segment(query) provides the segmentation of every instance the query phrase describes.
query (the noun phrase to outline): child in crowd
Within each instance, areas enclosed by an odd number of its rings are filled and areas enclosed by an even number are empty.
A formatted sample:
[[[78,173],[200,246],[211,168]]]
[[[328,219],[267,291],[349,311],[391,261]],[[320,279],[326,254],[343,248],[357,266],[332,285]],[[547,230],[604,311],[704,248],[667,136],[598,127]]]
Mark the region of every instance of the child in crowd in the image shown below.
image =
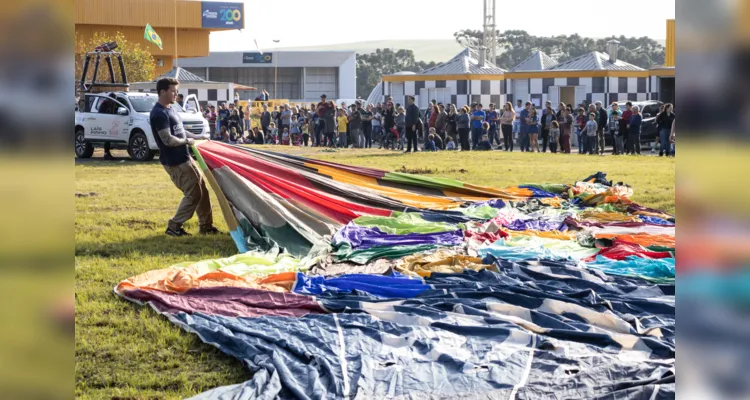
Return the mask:
[[[427,140],[424,145],[424,151],[438,151],[434,140],[435,136],[434,134],[430,134],[427,139]]]
[[[238,138],[237,128],[234,126],[232,126],[231,129],[229,137],[229,142],[233,144],[234,144],[237,142]]]
[[[302,126],[302,133],[303,131],[302,138],[303,144],[306,148],[309,145],[310,135],[309,131],[310,127],[309,122],[305,121]]]
[[[579,107],[575,125],[576,127],[576,132],[578,139],[579,154],[586,154],[588,148],[588,144],[587,135],[584,134],[585,127],[587,123],[585,114],[585,110]]]
[[[434,128],[429,128],[429,134],[433,136],[433,139],[435,143],[435,145],[438,150],[444,148],[442,140],[436,131],[436,128],[432,127]]]
[[[338,110],[337,124],[338,122],[337,137],[337,147],[347,148],[347,132],[348,118],[346,112],[342,109]]]
[[[300,129],[299,131],[300,123],[298,118],[291,117],[291,121],[290,130],[290,135],[292,138],[296,135],[300,134]]]
[[[550,149],[552,153],[557,153],[560,142],[560,129],[559,125],[557,121],[551,121],[550,125],[549,136],[549,143]]]
[[[290,140],[290,136],[289,129],[286,127],[284,127],[284,131],[282,132],[281,143],[282,145],[289,146],[291,142]]]
[[[448,136],[446,140],[446,150],[456,150],[456,145],[453,138],[454,137]]]
[[[597,155],[596,148],[596,139],[598,127],[596,120],[596,113],[589,113],[589,120],[586,124],[584,133],[587,137],[589,154],[593,155]]]
[[[220,128],[220,133],[219,140],[224,142],[228,142],[230,139],[228,130],[226,125],[221,125]]]
[[[490,137],[489,133],[490,125],[489,123],[485,121],[485,122],[482,123],[482,129],[483,133],[481,138],[480,136],[480,140],[485,136]]]
[[[477,145],[475,149],[476,150],[485,151],[492,150],[491,143],[489,142],[488,135],[486,134],[482,136],[481,140]]]
[[[278,130],[275,123],[271,122],[268,129],[269,131],[267,136],[265,139],[265,143],[268,144],[277,144],[278,134]]]

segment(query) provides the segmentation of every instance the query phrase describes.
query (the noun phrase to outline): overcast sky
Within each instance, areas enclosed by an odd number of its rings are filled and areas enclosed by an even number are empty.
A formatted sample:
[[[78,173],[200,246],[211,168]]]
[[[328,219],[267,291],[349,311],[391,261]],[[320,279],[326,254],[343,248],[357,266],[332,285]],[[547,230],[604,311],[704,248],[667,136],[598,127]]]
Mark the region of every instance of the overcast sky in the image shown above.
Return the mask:
[[[245,0],[245,30],[210,34],[211,51],[254,50],[253,37],[261,48],[310,46],[365,41],[409,39],[452,39],[453,33],[462,29],[482,29],[483,0],[357,0],[339,1],[287,0],[276,2]],[[621,0],[616,2],[551,0],[497,0],[497,26],[500,31],[512,29],[525,30],[533,35],[546,36],[577,33],[583,36],[599,38],[611,35],[646,36],[656,39],[666,39],[666,19],[675,18],[675,0]],[[273,44],[274,39],[281,40],[278,45]]]

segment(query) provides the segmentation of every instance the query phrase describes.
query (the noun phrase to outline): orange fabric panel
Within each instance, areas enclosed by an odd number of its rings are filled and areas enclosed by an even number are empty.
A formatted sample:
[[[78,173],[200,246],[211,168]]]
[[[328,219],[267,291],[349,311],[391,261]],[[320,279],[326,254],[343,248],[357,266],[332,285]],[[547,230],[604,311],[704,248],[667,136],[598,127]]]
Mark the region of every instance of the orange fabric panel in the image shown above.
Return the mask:
[[[675,248],[676,244],[675,237],[667,235],[655,235],[644,233],[639,233],[635,234],[596,234],[594,238],[601,239],[616,239],[648,247],[649,246],[659,246]]]
[[[174,293],[182,293],[193,288],[218,287],[242,287],[281,292],[288,292],[290,287],[287,277],[274,277],[274,274],[263,279],[271,279],[266,282],[262,282],[258,279],[248,279],[219,270],[201,270],[193,266],[183,268],[173,267],[145,272],[121,282],[116,288],[118,292],[128,289],[151,289]]]

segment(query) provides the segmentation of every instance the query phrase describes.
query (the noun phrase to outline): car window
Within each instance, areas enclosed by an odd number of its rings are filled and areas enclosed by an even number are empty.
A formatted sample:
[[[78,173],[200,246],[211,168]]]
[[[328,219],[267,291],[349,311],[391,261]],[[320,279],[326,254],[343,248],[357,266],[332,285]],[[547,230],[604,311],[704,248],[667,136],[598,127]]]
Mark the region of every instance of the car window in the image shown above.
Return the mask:
[[[110,99],[108,98],[101,98],[99,101],[98,109],[98,113],[101,114],[115,114],[116,112],[116,103]]]
[[[137,112],[142,113],[146,112],[150,112],[153,108],[157,101],[157,96],[131,96],[129,98],[133,108]]]
[[[97,110],[96,106],[97,100],[100,98],[93,96],[85,96],[84,112],[96,112]]]

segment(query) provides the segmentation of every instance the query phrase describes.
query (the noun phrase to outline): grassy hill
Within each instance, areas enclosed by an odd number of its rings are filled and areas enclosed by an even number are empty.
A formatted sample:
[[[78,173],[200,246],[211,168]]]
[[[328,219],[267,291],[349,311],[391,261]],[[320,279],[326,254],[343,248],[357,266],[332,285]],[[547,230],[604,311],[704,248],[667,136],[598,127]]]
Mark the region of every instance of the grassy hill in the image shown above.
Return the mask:
[[[437,40],[389,40],[369,41],[305,47],[296,47],[284,48],[284,50],[317,50],[321,51],[344,50],[351,50],[360,53],[370,53],[379,48],[406,49],[410,49],[414,51],[415,59],[428,62],[430,61],[443,62],[451,58],[461,51],[462,47],[453,39],[439,39]]]
[[[391,40],[369,41],[316,46],[296,47],[284,48],[284,50],[316,50],[320,51],[347,50],[355,51],[358,53],[370,53],[379,48],[406,49],[410,49],[414,51],[416,60],[428,62],[432,61],[439,62],[447,61],[461,51],[462,47],[453,39],[437,39],[435,40]],[[664,46],[667,41],[660,39],[655,39],[658,43]]]

